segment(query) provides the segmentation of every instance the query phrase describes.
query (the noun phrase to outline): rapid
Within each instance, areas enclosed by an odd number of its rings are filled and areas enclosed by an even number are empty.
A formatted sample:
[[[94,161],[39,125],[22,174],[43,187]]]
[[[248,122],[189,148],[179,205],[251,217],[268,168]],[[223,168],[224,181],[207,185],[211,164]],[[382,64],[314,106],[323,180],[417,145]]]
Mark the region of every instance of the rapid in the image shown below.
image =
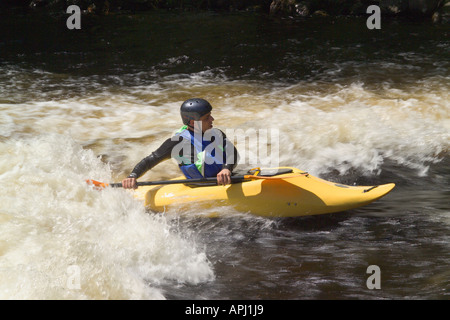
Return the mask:
[[[448,299],[450,292],[450,156],[450,117],[449,26],[385,19],[381,31],[366,30],[364,18],[338,18],[278,19],[252,13],[185,13],[154,13],[84,18],[81,31],[67,31],[61,17],[39,16],[28,20],[27,15],[1,19],[0,63],[0,299]],[[362,185],[396,182],[396,187],[389,195],[366,207],[342,213],[312,217],[276,219],[261,218],[227,208],[219,218],[198,218],[196,208],[159,213],[149,212],[128,191],[117,189],[94,190],[85,179],[118,182],[129,174],[136,163],[153,151],[181,125],[179,106],[190,97],[203,97],[213,104],[214,126],[224,130],[277,129],[279,150],[276,158],[280,166],[293,166],[330,181]],[[139,180],[164,180],[180,175],[175,162],[164,161]],[[371,291],[366,285],[369,265],[379,265],[381,272],[381,289]],[[249,157],[258,150],[242,141],[235,146],[244,155],[238,168],[253,168]]]

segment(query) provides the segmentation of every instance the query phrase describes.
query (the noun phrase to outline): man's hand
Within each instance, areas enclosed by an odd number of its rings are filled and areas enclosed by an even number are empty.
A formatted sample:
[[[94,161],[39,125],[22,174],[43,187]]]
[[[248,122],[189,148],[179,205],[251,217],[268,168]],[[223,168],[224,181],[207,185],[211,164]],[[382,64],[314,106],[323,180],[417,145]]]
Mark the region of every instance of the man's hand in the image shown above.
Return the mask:
[[[228,169],[222,169],[217,175],[217,182],[220,186],[221,185],[231,184],[231,171]]]
[[[126,179],[122,180],[122,187],[126,189],[136,189],[137,187],[137,185],[136,178],[124,178]]]

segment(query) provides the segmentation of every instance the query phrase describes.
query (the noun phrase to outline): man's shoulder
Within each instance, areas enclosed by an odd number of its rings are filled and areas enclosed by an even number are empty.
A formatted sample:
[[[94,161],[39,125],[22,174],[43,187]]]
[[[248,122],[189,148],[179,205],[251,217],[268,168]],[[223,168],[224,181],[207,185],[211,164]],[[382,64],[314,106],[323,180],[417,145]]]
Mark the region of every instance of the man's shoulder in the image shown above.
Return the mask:
[[[216,135],[220,135],[226,137],[225,133],[222,130],[218,128],[213,127],[215,128],[212,128],[208,130],[207,131],[207,132],[211,132],[211,134]]]

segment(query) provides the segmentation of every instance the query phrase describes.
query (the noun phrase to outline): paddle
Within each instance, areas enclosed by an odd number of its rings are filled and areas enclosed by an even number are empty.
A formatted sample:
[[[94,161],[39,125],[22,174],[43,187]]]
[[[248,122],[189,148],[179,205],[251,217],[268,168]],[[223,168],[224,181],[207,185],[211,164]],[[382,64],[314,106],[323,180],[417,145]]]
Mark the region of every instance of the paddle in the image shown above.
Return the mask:
[[[161,185],[172,184],[195,183],[200,183],[217,182],[217,177],[208,177],[210,178],[188,179],[155,181],[151,181],[137,182],[137,186]],[[305,173],[298,174],[290,176],[263,176],[247,175],[243,175],[231,176],[231,182],[241,182],[245,180],[254,180],[258,179],[273,180],[287,179],[297,177],[303,175],[309,175],[306,171]],[[109,184],[90,179],[89,178],[86,182],[93,185],[98,188],[112,187],[117,188],[122,187],[122,183],[113,183]]]

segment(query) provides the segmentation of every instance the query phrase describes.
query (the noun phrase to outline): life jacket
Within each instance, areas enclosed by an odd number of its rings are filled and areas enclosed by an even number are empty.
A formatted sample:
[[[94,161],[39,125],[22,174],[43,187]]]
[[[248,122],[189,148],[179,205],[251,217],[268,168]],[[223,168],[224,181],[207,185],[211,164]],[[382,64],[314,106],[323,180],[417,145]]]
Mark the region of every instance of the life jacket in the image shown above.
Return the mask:
[[[210,177],[215,177],[222,170],[224,162],[226,158],[225,150],[223,144],[223,134],[220,130],[214,129],[210,129],[203,134],[199,133],[195,134],[185,125],[178,130],[175,135],[187,140],[194,146],[195,154],[194,159],[197,159],[193,164],[191,155],[190,157],[191,148],[183,150],[183,157],[181,157],[176,152],[177,161],[182,172],[188,179],[192,179]],[[211,142],[211,137],[214,136],[215,138],[214,142]],[[190,156],[186,156],[187,153]]]

